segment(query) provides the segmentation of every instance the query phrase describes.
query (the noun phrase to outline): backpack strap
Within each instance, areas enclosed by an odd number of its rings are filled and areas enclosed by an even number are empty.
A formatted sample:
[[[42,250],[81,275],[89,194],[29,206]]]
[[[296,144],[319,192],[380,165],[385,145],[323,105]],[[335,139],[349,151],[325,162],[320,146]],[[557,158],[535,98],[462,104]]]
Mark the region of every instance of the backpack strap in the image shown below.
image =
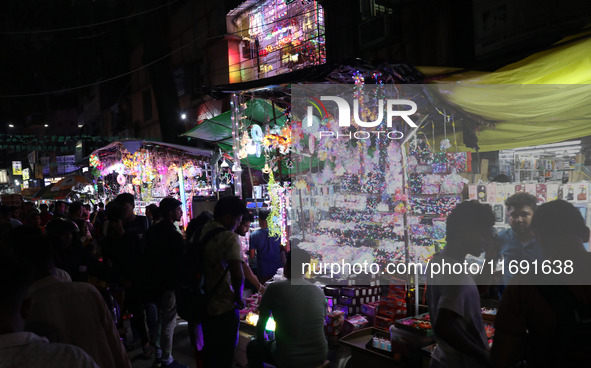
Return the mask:
[[[224,231],[230,231],[222,227],[216,227],[205,234],[202,240],[197,239],[197,241],[203,244],[203,251],[205,250],[204,248],[215,236]]]

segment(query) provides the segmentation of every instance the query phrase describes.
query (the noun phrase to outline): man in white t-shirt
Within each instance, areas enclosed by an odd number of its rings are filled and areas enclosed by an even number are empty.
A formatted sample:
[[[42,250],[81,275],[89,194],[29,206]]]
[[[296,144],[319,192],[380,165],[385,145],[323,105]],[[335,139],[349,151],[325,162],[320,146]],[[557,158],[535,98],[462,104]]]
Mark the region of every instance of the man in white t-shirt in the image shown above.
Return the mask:
[[[99,368],[90,356],[78,347],[66,344],[56,343],[49,343],[48,339],[39,336],[33,333],[24,331],[24,316],[28,314],[30,307],[30,302],[26,299],[28,286],[31,280],[27,272],[27,268],[4,255],[0,259],[0,291],[3,295],[0,299],[0,366],[6,368],[51,368],[55,367],[66,368]]]
[[[256,340],[251,341],[247,347],[247,355],[250,368],[262,368],[264,362],[270,363],[282,368],[316,367],[324,363],[328,351],[326,339],[324,333],[324,322],[326,314],[326,299],[321,289],[302,279],[301,270],[301,264],[310,262],[310,257],[308,253],[298,248],[293,248],[288,254],[284,272],[287,280],[271,283],[263,295],[259,308],[259,316]],[[275,334],[276,340],[272,342],[265,341],[264,333],[267,322],[272,313],[276,326]]]
[[[466,201],[456,206],[447,219],[446,245],[443,251],[431,260],[428,272],[428,299],[429,311],[437,346],[432,355],[431,367],[474,368],[489,366],[490,353],[481,313],[480,296],[477,286],[470,275],[462,272],[435,273],[441,270],[442,261],[448,264],[463,264],[467,254],[478,256],[492,244],[493,236],[494,215],[490,206],[473,201]],[[431,269],[434,274],[431,278]]]

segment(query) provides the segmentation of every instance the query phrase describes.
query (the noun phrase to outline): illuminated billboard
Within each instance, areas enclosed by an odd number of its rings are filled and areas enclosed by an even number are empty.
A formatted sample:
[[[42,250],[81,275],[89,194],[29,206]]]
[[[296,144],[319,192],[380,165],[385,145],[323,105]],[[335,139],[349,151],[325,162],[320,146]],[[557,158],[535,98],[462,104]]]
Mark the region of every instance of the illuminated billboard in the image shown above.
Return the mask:
[[[316,1],[304,1],[272,0],[260,1],[249,0],[230,12],[227,17],[228,31],[230,35],[228,47],[230,83],[244,82],[279,75],[312,66],[326,63],[324,16],[322,8]]]

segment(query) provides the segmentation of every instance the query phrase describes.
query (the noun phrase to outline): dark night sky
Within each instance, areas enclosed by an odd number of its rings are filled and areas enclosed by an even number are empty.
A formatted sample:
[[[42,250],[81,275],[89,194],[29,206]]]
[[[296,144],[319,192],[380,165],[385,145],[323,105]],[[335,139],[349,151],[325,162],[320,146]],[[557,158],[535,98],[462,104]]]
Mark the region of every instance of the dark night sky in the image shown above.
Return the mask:
[[[0,42],[3,46],[3,56],[0,60],[0,95],[2,99],[1,118],[9,118],[13,109],[41,109],[47,102],[45,92],[56,91],[91,84],[125,71],[128,63],[125,53],[129,39],[125,30],[130,21],[129,19],[101,24],[97,23],[124,17],[129,14],[122,1],[111,7],[108,2],[80,1],[54,1],[48,2],[25,0],[7,0],[0,3]],[[51,98],[51,106],[70,105],[75,92]],[[6,96],[36,95],[24,98],[6,98]]]

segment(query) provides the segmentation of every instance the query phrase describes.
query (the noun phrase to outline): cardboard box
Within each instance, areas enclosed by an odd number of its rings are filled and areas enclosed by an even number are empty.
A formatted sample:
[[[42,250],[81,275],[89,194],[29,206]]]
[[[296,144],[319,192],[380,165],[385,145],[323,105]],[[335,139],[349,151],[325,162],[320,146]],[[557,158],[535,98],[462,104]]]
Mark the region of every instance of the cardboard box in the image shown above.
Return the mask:
[[[360,295],[360,288],[354,287],[345,287],[341,289],[341,295],[353,298],[355,297],[359,297]]]
[[[340,321],[345,319],[345,315],[344,311],[336,310],[326,315],[326,321],[327,325],[335,325]]]
[[[337,311],[341,311],[345,314],[345,318],[349,316],[349,315],[353,315],[354,311],[352,306],[346,306],[338,304],[338,305],[335,306],[334,310]]]
[[[338,297],[341,295],[341,289],[340,287],[336,287],[326,286],[324,289],[324,291],[325,295],[329,296]]]
[[[358,315],[356,315],[352,317],[345,320],[343,328],[343,333],[347,334],[352,332],[369,326],[369,322],[364,316]]]
[[[374,327],[380,329],[388,331],[391,325],[394,325],[394,319],[380,316],[376,316],[375,319],[374,323]]]
[[[359,302],[359,298],[353,298],[345,296],[342,296],[338,298],[338,304],[348,306],[355,306],[360,304]]]
[[[329,335],[337,335],[341,332],[344,322],[345,317],[345,313],[339,310],[335,310],[326,316],[326,333]]]

